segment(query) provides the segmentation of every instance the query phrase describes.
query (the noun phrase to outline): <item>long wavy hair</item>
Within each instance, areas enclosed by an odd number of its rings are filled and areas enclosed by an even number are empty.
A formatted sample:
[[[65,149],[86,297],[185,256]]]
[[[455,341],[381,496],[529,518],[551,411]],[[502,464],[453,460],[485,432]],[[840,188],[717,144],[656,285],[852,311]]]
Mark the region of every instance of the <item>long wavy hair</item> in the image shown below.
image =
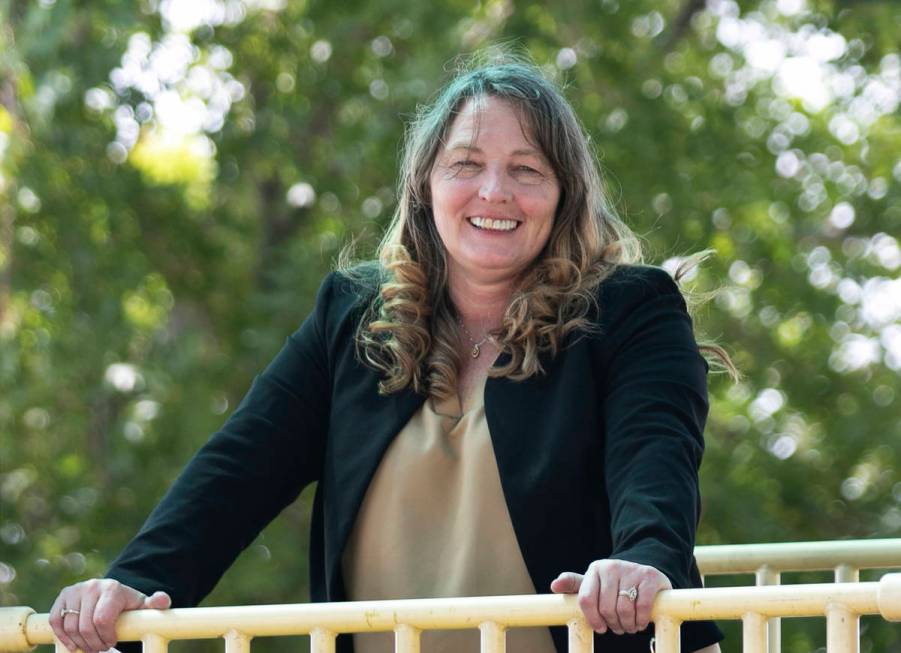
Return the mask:
[[[560,196],[548,243],[519,281],[500,325],[492,334],[502,352],[509,354],[508,363],[492,367],[487,374],[521,380],[543,372],[540,354],[556,354],[570,334],[580,329],[591,330],[589,314],[598,311],[594,291],[618,264],[642,262],[640,242],[618,215],[606,191],[588,137],[577,116],[556,85],[533,64],[507,56],[501,61],[460,70],[429,105],[420,108],[407,130],[399,179],[399,199],[391,222],[379,246],[377,284],[356,334],[357,356],[383,374],[379,389],[384,395],[408,388],[443,399],[456,393],[461,347],[457,311],[449,297],[447,253],[438,234],[431,206],[430,177],[435,160],[456,116],[468,100],[478,101],[488,96],[503,99],[517,109],[525,132],[546,156],[560,185]]]

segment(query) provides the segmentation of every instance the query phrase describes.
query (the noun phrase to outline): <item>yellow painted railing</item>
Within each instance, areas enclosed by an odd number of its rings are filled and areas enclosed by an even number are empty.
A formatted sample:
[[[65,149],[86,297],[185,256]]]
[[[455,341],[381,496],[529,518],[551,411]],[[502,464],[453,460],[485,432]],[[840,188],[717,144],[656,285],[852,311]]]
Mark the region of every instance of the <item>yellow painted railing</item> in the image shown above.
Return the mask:
[[[754,574],[757,586],[780,585],[782,572],[833,571],[835,583],[859,582],[860,570],[865,569],[901,569],[901,539],[872,539],[868,540],[848,540],[737,545],[698,546],[695,550],[695,556],[703,576],[718,575]],[[766,624],[768,653],[781,653],[781,625],[779,617],[771,617]],[[859,619],[855,617],[846,620],[847,638],[858,641]]]
[[[790,571],[808,571],[835,570],[837,582],[847,582],[846,577],[856,574],[860,569],[886,569],[901,568],[901,538],[891,539],[847,540],[761,544],[701,546],[695,547],[695,556],[702,574],[707,575],[753,573],[757,575]]]
[[[505,651],[505,630],[510,627],[565,625],[569,628],[569,650],[578,653],[593,651],[592,634],[573,595],[516,596],[205,608],[136,611],[123,614],[116,627],[121,640],[142,640],[145,653],[165,653],[171,640],[223,638],[226,653],[248,653],[252,637],[310,634],[312,653],[334,652],[336,634],[358,632],[396,632],[397,652],[418,653],[420,631],[428,629],[478,628],[481,632],[481,650],[485,653],[499,653]],[[655,601],[653,613],[657,653],[679,653],[679,626],[682,622],[708,619],[743,620],[744,653],[766,652],[766,618],[775,616],[794,617],[826,616],[828,653],[856,651],[858,641],[849,639],[844,623],[861,615],[880,615],[889,621],[901,621],[901,574],[887,574],[878,582],[688,589],[661,592]],[[25,652],[35,645],[56,643],[58,653],[66,651],[55,639],[46,614],[36,614],[29,608],[0,608],[0,652]]]
[[[310,634],[312,653],[334,652],[337,633],[394,632],[398,652],[418,653],[421,631],[431,629],[480,629],[482,652],[493,653],[505,652],[505,629],[513,627],[567,625],[570,652],[585,653],[593,650],[593,636],[573,595],[527,596],[488,597],[182,609],[137,611],[124,614],[116,625],[120,641],[142,640],[145,653],[164,653],[172,640],[223,638],[226,653],[249,653],[252,637]],[[901,567],[901,539],[848,542],[705,547],[696,550],[703,574],[756,573],[764,566],[778,575],[781,571],[836,569],[836,582],[793,585],[762,584],[751,587],[725,587],[666,591],[659,594],[653,608],[657,653],[679,653],[679,626],[682,622],[707,619],[742,620],[745,653],[773,653],[767,620],[782,617],[826,617],[828,653],[857,653],[859,646],[857,622],[862,615],[879,615],[888,621],[901,621],[901,573],[886,574],[877,582],[856,582],[858,569]],[[20,653],[40,644],[55,644],[57,653],[67,652],[55,639],[46,614],[37,614],[29,607],[0,608],[0,653]]]

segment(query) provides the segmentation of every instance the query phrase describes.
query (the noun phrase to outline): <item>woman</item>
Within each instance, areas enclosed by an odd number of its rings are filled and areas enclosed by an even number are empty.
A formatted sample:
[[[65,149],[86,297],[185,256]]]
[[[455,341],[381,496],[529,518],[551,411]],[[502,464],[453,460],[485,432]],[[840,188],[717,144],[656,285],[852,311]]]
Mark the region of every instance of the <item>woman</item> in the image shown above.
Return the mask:
[[[648,651],[653,597],[662,589],[701,585],[692,551],[699,510],[698,477],[707,407],[705,360],[700,356],[681,294],[666,272],[638,264],[638,243],[607,202],[587,139],[566,99],[533,66],[502,62],[462,73],[420,114],[408,135],[397,212],[379,251],[379,262],[333,273],[322,284],[314,311],[260,376],[229,420],[197,454],[104,578],[63,589],[51,611],[51,624],[64,645],[94,652],[115,644],[113,625],[121,610],[196,605],[257,533],[309,483],[317,481],[310,549],[311,590],[313,601],[555,592],[575,593],[603,651]],[[512,630],[507,638],[513,651],[566,651],[563,628]],[[692,622],[682,626],[683,650],[718,651],[719,630],[710,622]],[[462,650],[478,637],[464,632],[426,634],[422,650]],[[390,637],[354,635],[356,651],[390,650]],[[340,637],[338,646],[350,651],[350,637]]]

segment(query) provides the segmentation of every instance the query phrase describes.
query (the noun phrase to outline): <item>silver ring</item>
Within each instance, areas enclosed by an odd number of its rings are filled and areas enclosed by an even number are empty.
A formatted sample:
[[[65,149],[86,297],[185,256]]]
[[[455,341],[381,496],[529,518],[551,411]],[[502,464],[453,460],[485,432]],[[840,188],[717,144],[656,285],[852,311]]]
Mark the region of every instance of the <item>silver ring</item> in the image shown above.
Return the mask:
[[[636,587],[632,586],[627,589],[618,591],[618,596],[624,596],[628,598],[632,603],[636,600],[638,595],[638,591]]]
[[[76,615],[76,616],[80,615],[80,611],[76,609],[74,609],[64,608],[61,612],[61,616],[65,617],[66,615],[71,614]]]

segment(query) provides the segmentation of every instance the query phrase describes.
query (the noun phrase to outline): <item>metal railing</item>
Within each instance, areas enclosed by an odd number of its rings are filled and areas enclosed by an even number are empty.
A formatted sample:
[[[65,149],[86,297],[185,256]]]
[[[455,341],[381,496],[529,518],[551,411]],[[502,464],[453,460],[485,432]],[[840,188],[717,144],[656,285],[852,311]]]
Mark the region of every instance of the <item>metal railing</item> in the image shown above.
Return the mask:
[[[855,583],[860,581],[860,571],[864,569],[901,569],[901,539],[871,539],[867,540],[838,540],[834,541],[702,546],[696,547],[695,555],[702,576],[721,575],[754,574],[756,586],[777,586],[781,584],[782,572],[833,571],[835,583]],[[766,627],[769,653],[781,653],[781,621],[779,617],[773,617],[767,620]],[[852,617],[845,624],[848,638],[859,641],[859,617]]]
[[[901,568],[901,538],[891,539],[848,540],[759,544],[699,546],[695,548],[695,557],[703,575],[739,574],[744,573],[760,574],[762,569],[777,573],[789,571],[814,571],[835,570],[837,582],[848,582],[839,579],[839,575],[844,575],[864,569],[886,569]]]
[[[658,594],[653,609],[657,653],[679,653],[681,622],[714,619],[743,621],[743,650],[748,653],[772,653],[768,620],[783,617],[826,617],[828,653],[856,653],[859,648],[858,617],[876,614],[889,621],[901,621],[901,573],[886,574],[877,582],[856,582],[860,569],[901,567],[901,539],[816,543],[699,547],[696,554],[703,574],[756,573],[759,586],[671,590]],[[166,653],[170,640],[222,638],[226,653],[249,653],[253,637],[310,635],[312,653],[333,653],[338,633],[394,632],[398,653],[419,653],[421,631],[436,629],[479,629],[483,653],[502,653],[506,647],[506,629],[516,627],[564,625],[568,628],[570,652],[585,653],[593,650],[593,635],[573,595],[538,595],[232,607],[149,610],[124,613],[116,625],[120,641],[142,640],[145,653]],[[67,649],[55,639],[46,614],[37,614],[29,607],[0,608],[0,653],[20,653],[40,644],[55,644],[57,653],[67,653]],[[836,582],[792,585],[764,584],[761,579],[778,581],[780,572],[816,569],[836,569]],[[771,576],[760,572],[765,567]]]

